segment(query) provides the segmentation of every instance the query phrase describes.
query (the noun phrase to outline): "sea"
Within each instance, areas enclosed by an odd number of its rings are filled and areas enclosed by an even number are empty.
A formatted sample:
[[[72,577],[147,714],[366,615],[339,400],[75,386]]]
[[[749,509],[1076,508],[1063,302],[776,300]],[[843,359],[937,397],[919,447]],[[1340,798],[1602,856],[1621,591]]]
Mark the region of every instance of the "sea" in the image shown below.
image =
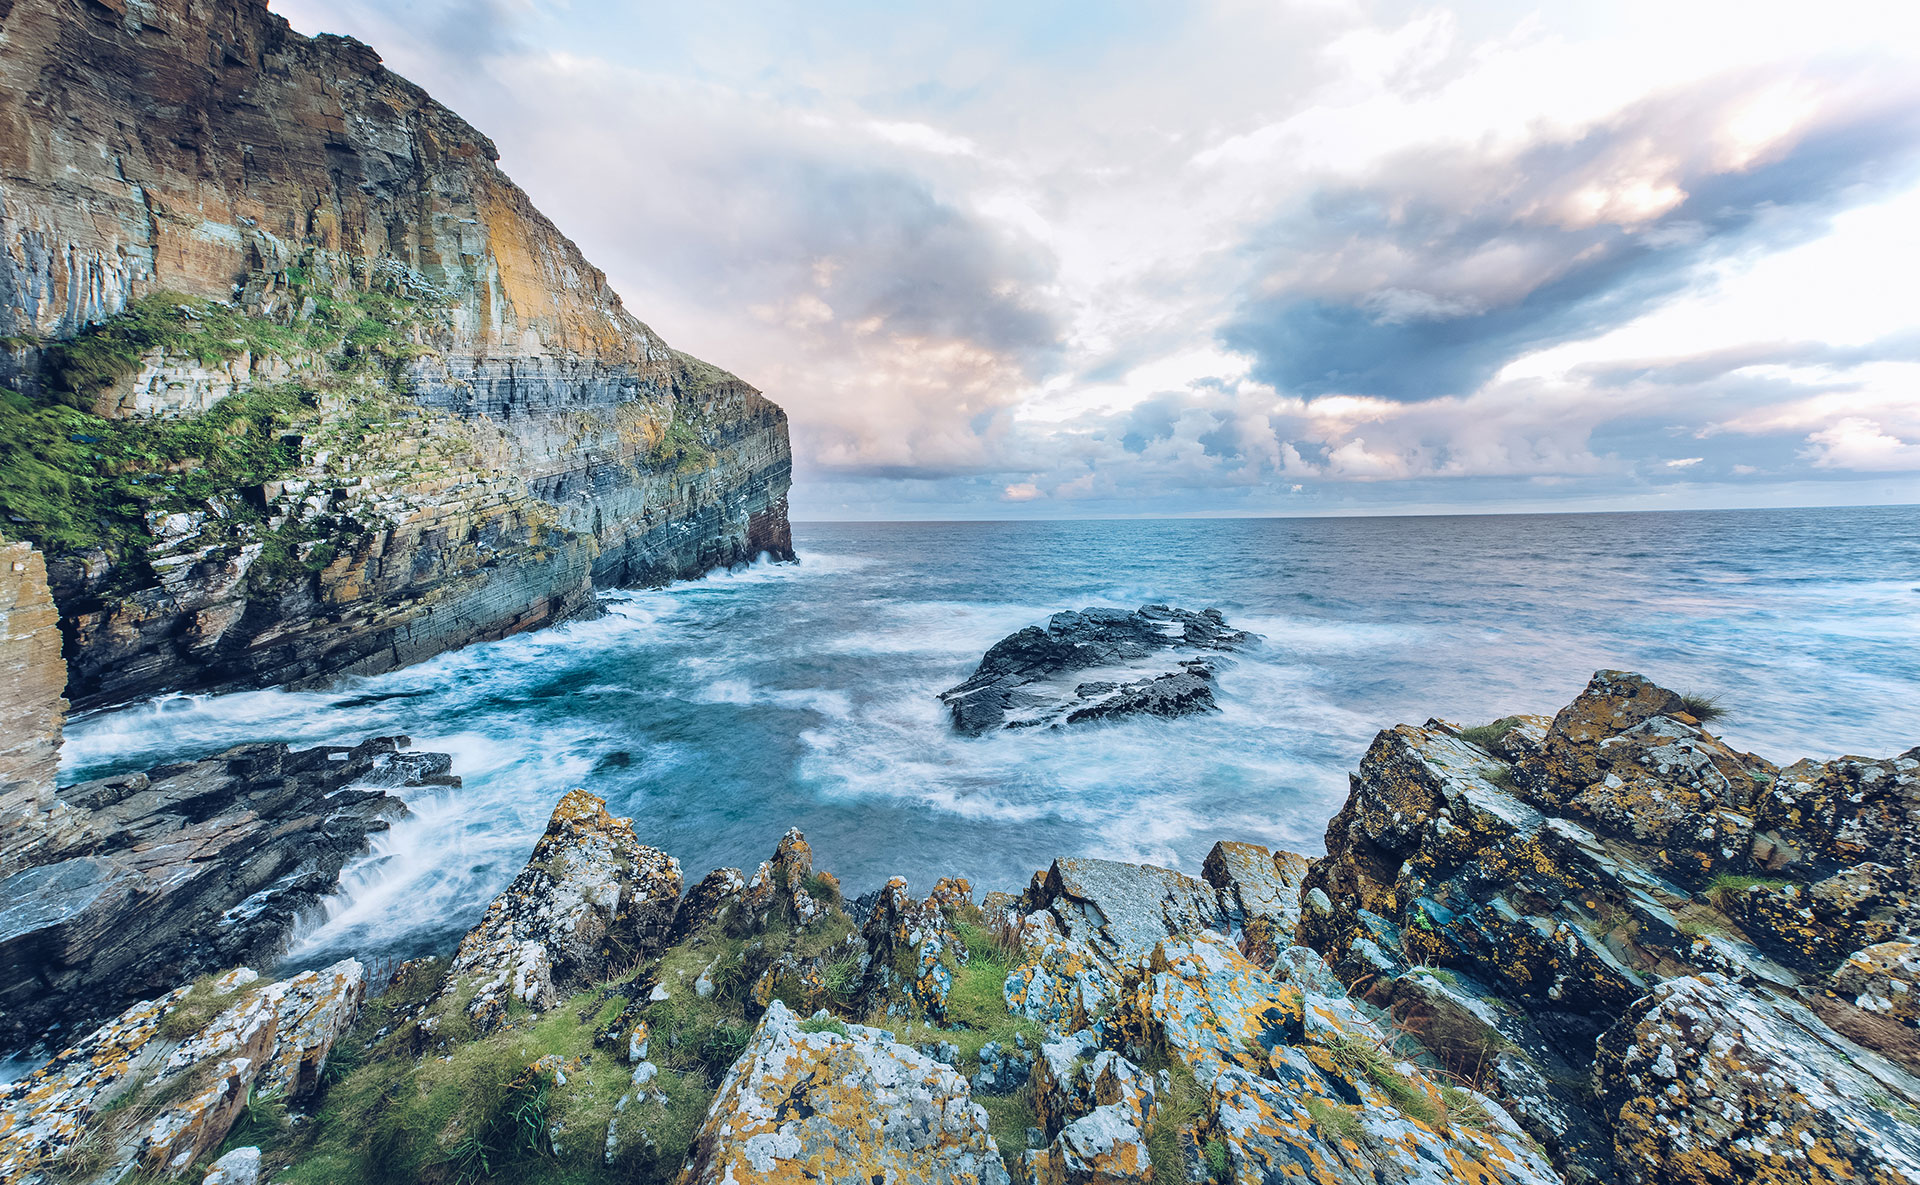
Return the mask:
[[[1314,855],[1375,732],[1436,717],[1471,726],[1514,713],[1552,713],[1576,696],[1596,668],[1632,669],[1674,689],[1717,696],[1728,714],[1714,726],[1734,745],[1776,761],[1899,753],[1920,743],[1920,507],[1516,516],[795,524],[796,563],[761,563],[661,589],[610,594],[601,616],[469,648],[385,675],[344,679],[324,690],[172,695],[75,719],[63,749],[67,782],[207,755],[240,742],[345,743],[392,733],[451,756],[461,787],[402,790],[411,811],[346,870],[340,890],[300,928],[286,961],[295,967],[352,954],[385,961],[450,949],[524,863],[557,798],[585,786],[681,863],[689,883],[720,865],[751,869],[795,826],[852,896],[901,874],[919,892],[943,875],[969,877],[977,891],[1020,888],[1057,856],[1100,856],[1195,871],[1217,839],[1248,840]],[[1154,604],[1217,609],[1262,640],[1219,675],[1216,714],[962,737],[952,731],[936,694],[966,677],[995,640],[1063,609]]]

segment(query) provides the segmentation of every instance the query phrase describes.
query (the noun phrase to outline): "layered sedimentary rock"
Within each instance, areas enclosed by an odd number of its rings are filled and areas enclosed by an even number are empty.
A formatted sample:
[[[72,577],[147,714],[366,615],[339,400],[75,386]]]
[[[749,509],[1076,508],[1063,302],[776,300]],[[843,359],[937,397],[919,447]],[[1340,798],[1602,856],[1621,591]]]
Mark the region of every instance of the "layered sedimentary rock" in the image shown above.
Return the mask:
[[[241,746],[211,758],[73,785],[58,793],[60,828],[43,836],[26,865],[0,879],[0,1045],[11,1049],[86,1025],[134,1000],[160,993],[201,974],[243,963],[265,964],[277,958],[299,916],[337,886],[341,868],[406,808],[383,787],[454,784],[446,755],[405,751],[406,738],[377,738],[353,747],[326,746],[297,752],[280,743]]]
[[[1131,611],[1099,607],[1053,614],[1045,627],[1027,627],[994,644],[968,679],[940,694],[956,730],[972,736],[996,729],[1070,725],[1135,716],[1181,717],[1214,710],[1213,677],[1228,661],[1214,655],[1243,648],[1255,641],[1252,635],[1229,628],[1218,609],[1194,613],[1158,604]],[[1170,670],[1142,673],[1143,661],[1185,653]]]
[[[493,144],[349,38],[299,36],[259,0],[119,2],[19,0],[0,16],[0,337],[0,385],[112,417],[198,416],[249,389],[297,389],[300,402],[237,429],[272,435],[279,453],[264,478],[256,465],[224,487],[206,458],[178,460],[111,506],[114,528],[96,530],[95,508],[8,505],[23,533],[49,543],[77,706],[116,702],[162,689],[296,683],[392,668],[461,644],[557,622],[589,605],[593,588],[663,582],[765,555],[792,556],[785,507],[791,460],[784,413],[736,378],[671,349],[629,313],[593,267],[496,167]],[[107,438],[87,423],[49,427],[50,441]],[[211,479],[212,492],[171,481],[177,471]]]
[[[1493,1088],[1574,1181],[1920,1180],[1919,1044],[1900,1020],[1901,953],[1915,933],[1920,749],[1881,760],[1848,757],[1781,768],[1714,738],[1681,697],[1629,672],[1600,671],[1577,700],[1553,717],[1514,717],[1470,731],[1437,721],[1383,731],[1372,745],[1304,883],[1301,940],[1325,953],[1344,979],[1417,1030],[1451,1069],[1486,1073]]]
[[[5,876],[28,857],[56,826],[52,816],[57,808],[54,791],[66,704],[63,694],[65,680],[58,612],[49,593],[43,556],[27,543],[0,543],[0,876]]]

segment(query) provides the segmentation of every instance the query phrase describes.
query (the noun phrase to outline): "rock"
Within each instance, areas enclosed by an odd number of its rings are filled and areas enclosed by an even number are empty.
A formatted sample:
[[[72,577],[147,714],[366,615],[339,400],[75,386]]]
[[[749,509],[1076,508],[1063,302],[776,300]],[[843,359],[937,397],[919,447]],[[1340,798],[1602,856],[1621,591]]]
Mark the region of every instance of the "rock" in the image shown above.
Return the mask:
[[[234,1149],[220,1157],[202,1180],[201,1185],[258,1185],[260,1178],[260,1150],[256,1147],[244,1147]]]
[[[1087,671],[1133,671],[1140,662],[1168,651],[1233,651],[1253,644],[1253,635],[1228,628],[1217,609],[1198,613],[1152,604],[1135,611],[1101,608],[1056,613],[1045,627],[1027,627],[993,645],[969,679],[941,694],[955,728],[966,736],[1004,727],[1070,724],[1144,714],[1171,717],[1213,710],[1215,704],[1211,685],[1222,660],[1190,657],[1171,671],[1129,681],[1114,679],[1067,682],[1071,676]]]
[[[291,1102],[312,1094],[332,1046],[356,1021],[365,986],[365,970],[356,960],[345,961],[264,986],[245,969],[217,980],[205,998],[185,987],[130,1007],[21,1080],[0,1086],[0,1183],[36,1180],[36,1169],[72,1149],[87,1135],[102,1152],[101,1179],[118,1179],[137,1166],[150,1173],[177,1176],[222,1142],[254,1090],[279,1092]],[[213,1013],[179,1040],[166,1035],[171,1012],[212,1007]]]
[[[721,924],[742,903],[746,890],[746,882],[739,869],[723,868],[712,871],[684,895],[679,903],[668,939],[670,945],[679,943],[713,926]]]
[[[889,1033],[849,1024],[847,1034],[802,1031],[794,1015],[776,999],[762,1019],[749,1046],[726,1075],[679,1178],[683,1185],[739,1185],[786,1180],[803,1171],[830,1181],[914,1181],[934,1185],[1006,1185],[1009,1179],[981,1108],[970,1102],[966,1082],[956,1071],[893,1041]]]
[[[34,854],[43,848],[63,842],[60,833],[67,828],[55,790],[63,725],[68,704],[63,695],[66,679],[58,612],[49,593],[44,558],[30,544],[0,542],[0,879],[38,860]]]
[[[1215,844],[1203,864],[1203,878],[1214,888],[1219,905],[1243,954],[1256,965],[1270,967],[1280,952],[1292,944],[1300,916],[1299,889],[1309,866],[1307,858],[1289,851],[1274,852],[1260,845],[1223,841]]]
[[[1614,1149],[1625,1182],[1724,1185],[1756,1181],[1920,1181],[1920,1080],[1841,1038],[1796,1003],[1711,973],[1664,981],[1601,1038],[1593,1076],[1604,1107],[1613,1114]]]
[[[1854,952],[1833,975],[1833,990],[1864,1011],[1885,1016],[1920,1029],[1920,942],[1897,941],[1878,944]]]
[[[1120,1106],[1101,1106],[1066,1126],[1046,1148],[1022,1154],[1023,1176],[1032,1185],[1117,1185],[1121,1182],[1148,1182],[1153,1174],[1145,1135]]]
[[[1702,1124],[1668,1148],[1666,1169],[1649,1169],[1645,1151],[1620,1152],[1625,1113],[1640,1132],[1648,1118],[1620,1096],[1596,1111],[1582,1087],[1600,1035],[1643,1013],[1670,983],[1720,976],[1751,997],[1726,1017],[1722,1044],[1762,1039],[1739,1025],[1779,1025],[1769,1008],[1786,1009],[1814,1045],[1856,1042],[1900,1065],[1920,1061],[1911,1030],[1873,1010],[1826,996],[1829,985],[1852,1000],[1878,1002],[1872,983],[1887,961],[1870,955],[1853,974],[1840,966],[1863,947],[1907,941],[1914,928],[1916,861],[1911,823],[1920,804],[1920,750],[1879,761],[1853,757],[1781,768],[1730,748],[1700,727],[1680,697],[1632,673],[1600,671],[1576,701],[1551,719],[1513,716],[1488,729],[1465,731],[1439,721],[1382,731],[1364,758],[1345,806],[1327,829],[1328,855],[1308,871],[1298,936],[1327,955],[1338,976],[1419,1033],[1440,1062],[1489,1086],[1573,1180],[1609,1180],[1616,1169],[1591,1151],[1609,1144],[1632,1175],[1675,1171],[1683,1144],[1691,1163],[1742,1162],[1738,1124]],[[1731,996],[1710,993],[1705,1009],[1730,1006]],[[1729,1063],[1715,1072],[1730,1083],[1740,1071]]]
[[[1559,1185],[1561,1177],[1494,1102],[1468,1091],[1446,1092],[1396,1053],[1387,1035],[1342,995],[1321,997],[1273,980],[1217,935],[1168,937],[1154,952],[1150,971],[1129,994],[1123,1024],[1137,1039],[1182,1062],[1218,1107],[1215,1126],[1226,1146],[1231,1181],[1253,1185],[1309,1171],[1315,1180],[1370,1185],[1404,1182],[1520,1182]]]
[[[160,509],[142,542],[48,555],[66,633],[75,707],[121,703],[163,691],[322,683],[346,670],[366,675],[592,610],[595,588],[655,584],[793,551],[786,510],[792,459],[785,413],[736,377],[674,350],[624,308],[607,280],[498,168],[493,143],[348,37],[303,37],[257,0],[127,5],[24,0],[6,5],[7,52],[0,61],[0,293],[0,337],[36,339],[34,348],[0,351],[0,385],[44,397],[62,380],[55,345],[149,297],[170,315],[188,298],[223,302],[282,341],[288,328],[321,329],[318,307],[379,293],[392,338],[372,354],[344,342],[280,358],[216,340],[231,356],[205,362],[174,350],[141,349],[120,380],[81,393],[107,416],[188,415],[250,387],[293,379],[319,390],[351,385],[364,417],[335,400],[297,414],[290,464],[267,482]],[[282,571],[257,563],[273,526],[292,519],[325,542]],[[45,542],[51,524],[26,522],[20,531]],[[263,515],[222,515],[221,508],[246,502]]]
[[[631,820],[608,815],[603,800],[577,788],[560,800],[524,871],[492,902],[480,923],[461,941],[441,993],[442,1003],[465,997],[465,1012],[479,1032],[489,1032],[506,1021],[510,997],[538,1012],[553,1007],[572,986],[590,981],[611,968],[657,952],[666,942],[679,900],[683,877],[677,860],[637,842]]]
[[[207,759],[70,786],[61,794],[66,836],[35,851],[40,863],[0,880],[0,1042],[11,1048],[90,1025],[127,1004],[218,968],[277,959],[299,916],[336,888],[342,867],[406,809],[400,799],[366,784],[380,776],[390,785],[413,785],[415,771],[444,768],[442,755],[394,767],[395,758],[412,758],[401,736],[292,752],[285,744],[244,745]]]
[[[1022,1038],[1022,1045],[1003,1045],[996,1040],[984,1043],[978,1055],[979,1069],[970,1080],[971,1089],[975,1094],[1003,1095],[1012,1093],[1028,1082],[1034,1063],[1034,1054],[1024,1048]]]

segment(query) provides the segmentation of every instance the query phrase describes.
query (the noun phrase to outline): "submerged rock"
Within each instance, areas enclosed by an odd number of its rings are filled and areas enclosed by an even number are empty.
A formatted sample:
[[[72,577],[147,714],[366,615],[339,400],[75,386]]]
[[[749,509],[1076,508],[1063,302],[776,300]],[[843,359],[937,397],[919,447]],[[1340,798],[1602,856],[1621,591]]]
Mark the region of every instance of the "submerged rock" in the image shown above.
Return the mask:
[[[62,823],[59,835],[32,851],[33,863],[0,881],[0,1044],[11,1048],[90,1024],[134,1000],[166,991],[201,974],[240,963],[264,964],[278,957],[298,917],[336,887],[341,868],[406,808],[383,788],[431,784],[458,785],[443,755],[408,752],[405,737],[294,751],[284,744],[247,744],[210,758],[82,783],[59,792]]]
[[[966,1080],[956,1070],[895,1041],[891,1033],[858,1025],[843,1025],[844,1031],[807,1032],[784,1004],[772,1002],[747,1048],[725,1076],[679,1179],[683,1185],[748,1185],[806,1178],[840,1182],[909,1181],[932,1185],[1006,1185],[1009,1178],[981,1108],[971,1102]]]
[[[1056,726],[1140,715],[1175,717],[1214,710],[1213,680],[1225,660],[1194,656],[1178,662],[1175,670],[1138,677],[1142,661],[1170,652],[1229,652],[1252,645],[1254,636],[1228,627],[1218,609],[1196,613],[1157,604],[1133,611],[1097,607],[1054,614],[1045,627],[1027,627],[993,645],[969,679],[941,694],[955,729],[970,736],[1002,727]],[[1090,680],[1076,679],[1091,671],[1107,677]]]

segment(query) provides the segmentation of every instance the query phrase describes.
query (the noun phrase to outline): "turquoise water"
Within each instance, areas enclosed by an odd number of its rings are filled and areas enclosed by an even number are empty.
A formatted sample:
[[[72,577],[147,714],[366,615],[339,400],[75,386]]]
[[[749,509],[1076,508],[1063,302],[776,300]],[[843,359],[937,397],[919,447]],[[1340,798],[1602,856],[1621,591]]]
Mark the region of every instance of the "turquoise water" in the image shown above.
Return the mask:
[[[334,741],[395,732],[454,755],[464,788],[408,792],[413,813],[349,870],[342,893],[305,929],[291,957],[305,963],[342,952],[397,956],[450,946],[522,864],[555,799],[574,785],[590,787],[695,878],[716,865],[753,866],[793,824],[856,894],[899,872],[923,889],[939,874],[970,875],[977,888],[1016,888],[1057,854],[1101,855],[1194,869],[1216,838],[1247,838],[1313,854],[1374,731],[1436,715],[1467,724],[1564,705],[1597,667],[1630,667],[1677,688],[1720,692],[1733,713],[1721,729],[1735,744],[1774,759],[1889,754],[1920,743],[1920,508],[1447,518],[797,525],[798,565],[766,565],[615,599],[606,616],[478,647],[325,691],[171,697],[81,719],[69,732],[65,773],[71,780],[198,755],[246,740]],[[1158,602],[1218,608],[1266,641],[1220,677],[1218,715],[957,739],[934,696],[965,676],[992,642],[1059,609]]]

